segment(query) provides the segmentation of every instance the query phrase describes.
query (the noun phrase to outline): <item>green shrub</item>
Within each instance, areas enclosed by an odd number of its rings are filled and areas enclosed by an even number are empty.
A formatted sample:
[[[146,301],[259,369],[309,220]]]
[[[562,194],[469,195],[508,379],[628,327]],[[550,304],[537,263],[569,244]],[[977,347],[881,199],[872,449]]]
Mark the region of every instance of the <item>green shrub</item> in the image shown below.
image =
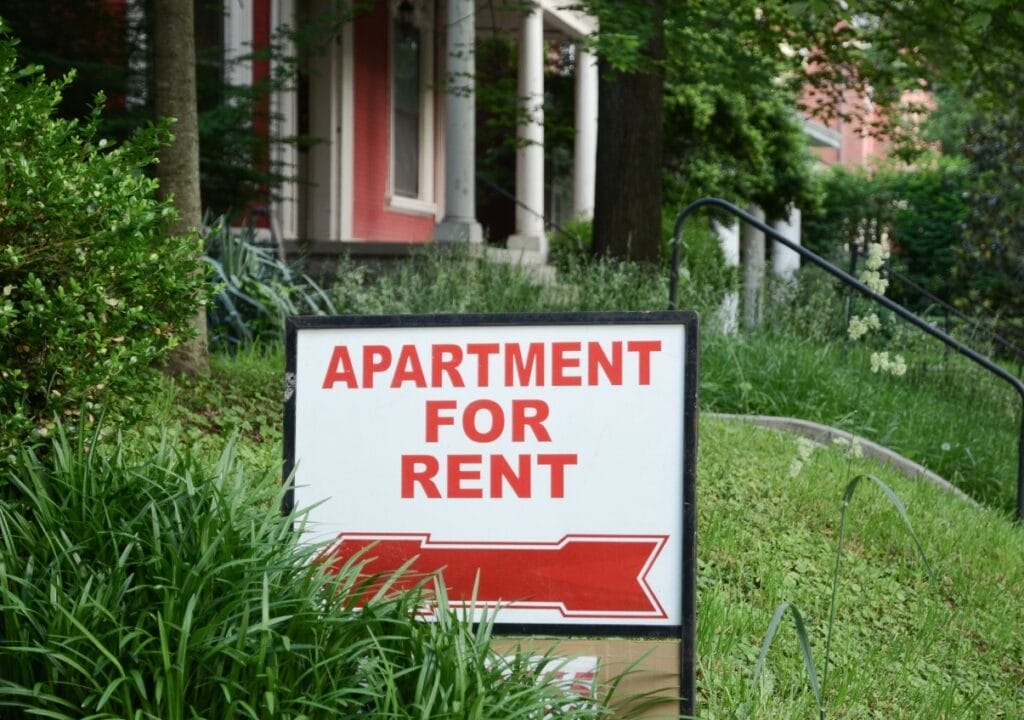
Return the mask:
[[[703,296],[718,295],[735,287],[738,280],[737,269],[727,267],[719,242],[705,220],[695,218],[684,225],[680,251],[680,278],[684,293],[694,291],[686,285],[699,285],[699,291]],[[559,280],[571,279],[578,284],[587,267],[599,265],[592,256],[592,222],[588,220],[573,220],[550,235],[550,261],[560,271]],[[662,215],[662,256],[665,260],[663,274],[667,280],[672,253],[674,227],[677,215],[675,210],[667,207]],[[608,264],[630,273],[637,269],[615,263]],[[657,271],[649,269],[645,272],[657,275]],[[597,270],[602,273],[608,271],[606,267]]]
[[[332,297],[339,312],[346,314],[404,314],[487,312],[531,312],[543,306],[544,293],[537,280],[521,267],[512,264],[492,262],[472,256],[465,246],[438,246],[425,248],[382,272],[376,273],[348,257],[339,261],[337,279],[332,288]]]
[[[46,83],[37,68],[19,68],[13,41],[5,37],[0,26],[0,458],[8,457],[13,446],[49,431],[56,417],[105,412],[129,412],[135,399],[152,388],[149,368],[180,342],[202,293],[196,238],[168,238],[165,233],[173,216],[172,205],[155,200],[156,182],[141,172],[152,161],[162,131],[151,129],[132,142],[115,147],[97,136],[98,108],[85,125],[53,116],[65,82]]]
[[[1024,346],[1024,293],[1020,292],[1024,284],[1024,141],[1024,104],[1019,90],[1012,105],[1013,111],[994,117],[972,122],[963,149],[968,168],[963,202],[966,207],[963,229],[963,243],[956,250],[953,282],[958,305],[966,309],[983,308],[987,313],[999,315],[998,328],[1019,346]]]
[[[339,262],[337,278],[329,292],[339,312],[349,314],[509,313],[664,310],[668,304],[668,268],[604,258],[590,258],[583,262],[572,263],[558,272],[556,283],[542,282],[525,267],[473,258],[464,248],[431,248],[376,275],[350,259]],[[679,307],[709,313],[721,302],[721,289],[729,282],[730,272],[721,262],[721,254],[717,247],[705,247],[706,253],[688,253],[679,290]],[[714,274],[718,281],[703,282]]]
[[[827,258],[840,258],[837,263],[846,268],[849,264],[849,248],[856,247],[862,255],[868,242],[886,242],[892,248],[892,265],[912,281],[944,299],[949,299],[955,252],[961,243],[961,227],[967,215],[965,200],[967,173],[963,162],[955,158],[936,158],[912,168],[885,166],[869,171],[863,169],[849,170],[838,166],[823,175],[824,196],[820,207],[808,209],[803,218],[804,244]],[[898,301],[919,311],[927,308],[928,302],[918,297],[904,293],[901,285],[894,283],[889,294]]]
[[[689,284],[698,286],[700,295],[721,297],[724,292],[736,289],[739,281],[739,268],[725,265],[725,257],[718,239],[706,218],[699,214],[689,218],[683,227],[680,250],[680,284],[683,294],[694,292],[694,288],[685,288]],[[662,215],[663,256],[670,264],[673,253],[674,232],[678,211],[666,209]]]
[[[354,563],[331,575],[330,564],[313,562],[319,548],[303,543],[291,524],[301,525],[302,518],[279,513],[280,488],[271,478],[247,478],[228,447],[220,462],[210,469],[170,438],[133,454],[123,446],[89,446],[81,437],[76,444],[60,438],[42,462],[25,451],[7,479],[18,490],[18,500],[0,502],[0,717],[98,718],[276,718],[280,720],[326,718],[539,718],[545,706],[558,707],[559,687],[534,672],[510,675],[489,649],[490,625],[472,626],[441,602],[438,623],[423,622],[415,612],[422,596],[417,592],[371,596]],[[597,718],[607,710],[593,705],[555,713],[567,718]],[[518,653],[511,666],[523,668],[528,658]]]
[[[592,228],[592,220],[578,219],[566,223],[550,234],[549,262],[561,271],[584,262],[590,259],[593,243]]]

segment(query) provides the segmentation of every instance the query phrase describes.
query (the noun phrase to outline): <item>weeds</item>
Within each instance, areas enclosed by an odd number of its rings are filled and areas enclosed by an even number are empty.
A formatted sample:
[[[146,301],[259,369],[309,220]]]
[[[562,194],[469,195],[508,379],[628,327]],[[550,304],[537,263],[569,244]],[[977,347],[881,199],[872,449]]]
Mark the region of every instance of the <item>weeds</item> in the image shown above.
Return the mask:
[[[834,568],[832,574],[832,583],[825,643],[825,649],[820,684],[805,621],[798,607],[787,601],[777,607],[768,627],[753,673],[748,692],[749,699],[737,709],[737,716],[746,718],[750,713],[753,705],[753,697],[766,662],[768,654],[784,616],[787,612],[791,615],[808,681],[816,703],[820,720],[825,720],[826,716],[828,683],[837,606],[839,581],[847,511],[858,485],[863,481],[870,481],[879,488],[898,513],[916,548],[919,557],[926,569],[930,580],[934,581],[934,576],[921,544],[913,528],[903,502],[888,485],[874,475],[862,474],[856,476],[847,483],[842,499]],[[807,445],[798,443],[798,461],[791,468],[790,476],[797,474],[809,456]]]

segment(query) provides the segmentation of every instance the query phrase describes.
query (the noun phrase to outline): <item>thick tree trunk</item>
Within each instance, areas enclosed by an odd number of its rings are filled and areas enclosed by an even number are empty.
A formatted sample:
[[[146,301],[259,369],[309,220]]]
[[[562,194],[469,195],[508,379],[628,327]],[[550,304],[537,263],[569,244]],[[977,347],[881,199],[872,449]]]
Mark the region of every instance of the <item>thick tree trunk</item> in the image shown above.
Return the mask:
[[[645,50],[647,65],[642,72],[624,73],[617,71],[603,59],[599,62],[598,126],[593,244],[595,254],[648,262],[659,262],[661,255],[662,172],[664,72],[662,62],[665,56],[664,19],[664,0],[647,0],[651,6],[654,30]]]
[[[151,39],[152,43],[154,112],[157,118],[171,117],[177,120],[172,127],[174,142],[160,151],[157,172],[162,197],[172,196],[179,215],[174,233],[194,236],[199,244],[198,231],[201,224],[201,207],[199,169],[199,147],[196,92],[193,0],[151,0]],[[208,355],[205,307],[199,307],[192,323],[196,336],[175,350],[168,363],[170,373],[196,374],[208,370]]]

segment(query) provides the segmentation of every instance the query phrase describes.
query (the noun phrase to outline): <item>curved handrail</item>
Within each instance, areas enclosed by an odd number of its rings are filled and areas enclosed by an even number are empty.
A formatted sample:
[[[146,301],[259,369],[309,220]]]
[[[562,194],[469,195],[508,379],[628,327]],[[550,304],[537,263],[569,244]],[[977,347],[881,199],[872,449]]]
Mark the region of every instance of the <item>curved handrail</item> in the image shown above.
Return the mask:
[[[1024,365],[1024,351],[991,327],[990,324],[994,326],[994,321],[988,318],[971,317],[916,283],[901,273],[890,267],[885,270],[887,276],[899,282],[905,289],[909,288],[940,308],[945,312],[971,325],[973,329],[982,333],[1005,352],[1014,357],[1019,366]]]
[[[790,240],[757,218],[725,200],[709,197],[696,200],[688,205],[679,213],[674,227],[670,281],[669,308],[676,309],[677,299],[682,228],[688,216],[699,208],[713,206],[730,213],[824,270],[870,299],[890,310],[899,317],[939,340],[1012,386],[1022,399],[1022,421],[1018,449],[1017,501],[1016,514],[1018,521],[1024,521],[1024,384],[1019,379],[974,350],[935,327],[897,303],[873,290],[859,280],[810,250]]]

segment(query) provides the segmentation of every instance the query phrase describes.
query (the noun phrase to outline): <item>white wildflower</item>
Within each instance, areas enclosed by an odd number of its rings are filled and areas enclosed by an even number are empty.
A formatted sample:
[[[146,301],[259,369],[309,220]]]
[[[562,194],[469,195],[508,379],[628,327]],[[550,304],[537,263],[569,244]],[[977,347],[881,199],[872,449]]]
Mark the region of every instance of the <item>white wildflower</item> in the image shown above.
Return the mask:
[[[863,455],[863,449],[858,438],[852,436],[849,438],[839,436],[832,438],[832,446],[843,449],[844,455],[853,458],[861,458]]]
[[[875,271],[880,270],[884,263],[890,257],[890,252],[880,243],[869,243],[867,249],[867,257],[865,261],[865,265],[868,270]]]
[[[901,377],[905,375],[907,371],[907,366],[905,360],[902,355],[896,355],[892,363],[890,370],[891,374],[897,377]]]
[[[881,328],[880,320],[876,313],[871,313],[863,317],[855,315],[851,317],[848,329],[848,335],[851,340],[856,340],[865,335],[870,331],[875,331]]]
[[[802,460],[808,460],[817,446],[817,444],[811,439],[804,437],[799,437],[797,440],[797,449],[798,457]]]
[[[883,367],[889,364],[888,352],[882,352],[874,352],[871,356],[871,370],[873,373],[877,373],[881,371]]]
[[[810,457],[817,445],[814,441],[804,437],[799,437],[796,442],[796,446],[797,455],[791,462],[789,469],[789,477],[794,478],[800,473],[804,464]]]
[[[882,276],[878,270],[874,270],[868,269],[861,273],[860,280],[872,290],[880,295],[884,295],[888,285],[888,280]]]
[[[892,375],[898,377],[904,376],[907,371],[907,365],[905,360],[902,355],[897,355],[891,356],[887,351],[873,353],[871,357],[871,369],[873,373],[884,372]]]
[[[863,448],[858,438],[852,437],[850,452],[853,458],[859,458],[863,457]]]
[[[868,326],[864,320],[858,316],[855,315],[851,317],[848,329],[848,336],[850,340],[856,340],[868,333]]]

